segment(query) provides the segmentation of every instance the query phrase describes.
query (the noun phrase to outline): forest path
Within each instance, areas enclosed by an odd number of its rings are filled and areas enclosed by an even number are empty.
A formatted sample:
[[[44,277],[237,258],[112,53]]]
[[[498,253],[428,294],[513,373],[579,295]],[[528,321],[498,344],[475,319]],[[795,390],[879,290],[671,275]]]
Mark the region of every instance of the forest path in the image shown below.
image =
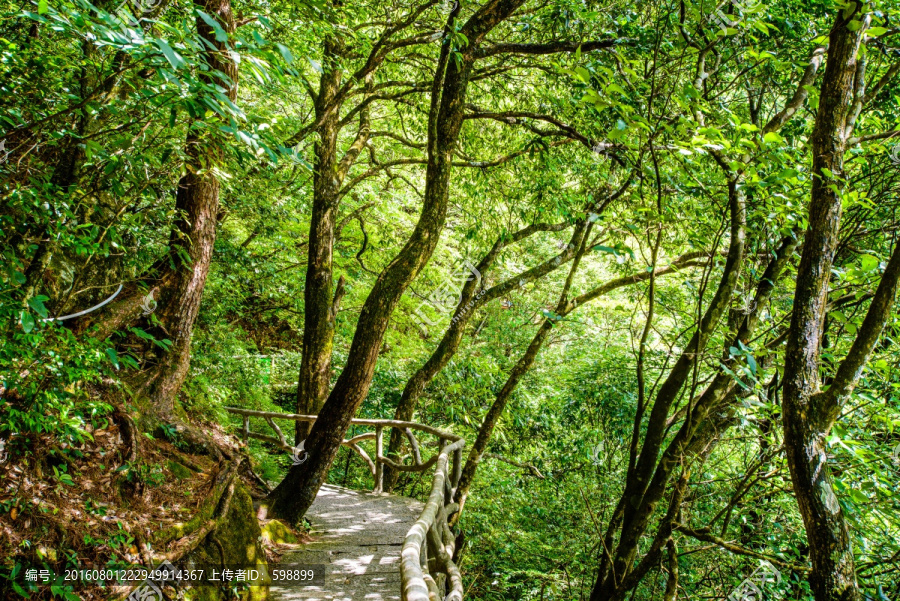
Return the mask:
[[[401,591],[400,574],[400,556],[404,537],[422,512],[423,504],[413,499],[389,495],[357,491],[330,485],[323,485],[306,515],[311,524],[311,534],[313,541],[283,556],[279,564],[270,569],[314,569],[315,577],[310,584],[296,583],[273,585],[270,590],[271,599],[279,601],[297,600],[330,601],[399,600]]]

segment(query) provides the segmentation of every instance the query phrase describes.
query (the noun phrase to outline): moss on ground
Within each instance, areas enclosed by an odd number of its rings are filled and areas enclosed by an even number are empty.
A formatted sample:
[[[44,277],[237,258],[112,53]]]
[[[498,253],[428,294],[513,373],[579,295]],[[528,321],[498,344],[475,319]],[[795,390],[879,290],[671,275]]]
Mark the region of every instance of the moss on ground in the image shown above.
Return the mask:
[[[276,544],[296,544],[301,542],[291,529],[285,524],[278,520],[273,519],[264,523],[261,528],[262,536],[265,541]]]
[[[256,567],[262,576],[259,581],[252,583],[238,583],[234,581],[225,586],[205,585],[189,590],[185,598],[194,601],[218,601],[232,598],[229,591],[236,591],[243,601],[264,601],[268,599],[269,583],[266,556],[261,544],[262,533],[254,511],[252,500],[245,486],[237,480],[235,489],[227,515],[224,516],[215,532],[211,533],[197,549],[189,555],[185,564],[186,569],[191,569],[191,565],[204,568],[220,570]]]

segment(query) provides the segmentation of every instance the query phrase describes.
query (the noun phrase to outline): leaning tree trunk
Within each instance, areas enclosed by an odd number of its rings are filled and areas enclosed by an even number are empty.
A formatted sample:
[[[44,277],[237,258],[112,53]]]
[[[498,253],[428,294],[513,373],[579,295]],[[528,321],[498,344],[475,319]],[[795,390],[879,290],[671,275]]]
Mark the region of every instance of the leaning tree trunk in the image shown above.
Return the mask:
[[[394,415],[394,420],[407,421],[412,419],[418,400],[430,382],[449,362],[458,350],[467,325],[480,307],[512,290],[526,282],[530,282],[547,274],[571,260],[575,253],[575,247],[570,243],[566,250],[540,265],[494,286],[487,290],[478,288],[485,283],[477,278],[469,279],[463,286],[458,304],[450,323],[441,340],[428,360],[414,373],[405,386]],[[569,225],[564,223],[553,225],[538,224],[526,227],[507,239],[500,238],[475,268],[483,276],[492,265],[501,250],[510,244],[520,241],[539,231],[558,231]],[[387,455],[397,461],[405,437],[396,429],[392,429]],[[384,465],[384,490],[389,493],[395,488],[401,471]]]
[[[458,520],[463,508],[470,488],[473,482],[478,465],[486,450],[494,430],[508,402],[520,381],[529,371],[553,328],[555,320],[548,317],[544,321],[523,355],[512,369],[504,385],[498,394],[484,418],[475,441],[470,451],[459,481],[454,501],[459,504],[459,510],[454,519]],[[569,304],[568,298],[574,276],[578,269],[581,259],[587,248],[587,242],[593,223],[585,219],[577,224],[570,243],[577,251],[560,295],[556,308],[557,314],[566,315]]]
[[[679,394],[685,382],[679,364],[686,358],[683,353],[657,394],[647,427],[647,435],[633,468],[627,470],[625,488],[608,523],[602,543],[604,547],[594,587],[590,597],[591,601],[617,600],[636,587],[644,573],[637,570],[649,556],[637,563],[635,559],[654,512],[661,500],[674,469],[691,445],[700,444],[703,430],[707,428],[708,417],[721,410],[727,410],[735,397],[733,377],[721,370],[684,416],[681,429],[659,457],[669,419],[667,415],[675,394]],[[713,326],[718,318],[714,314],[725,308],[717,301],[730,297],[734,289],[735,278],[739,276],[746,216],[742,189],[743,171],[734,172],[723,155],[713,152],[714,156],[728,174],[732,224],[732,238],[724,273],[714,300],[700,324],[701,331]],[[813,53],[794,94],[784,108],[771,118],[762,130],[764,134],[781,129],[801,107],[808,96],[808,88],[814,81],[822,59],[822,48],[817,48]],[[781,248],[757,287],[754,309],[740,327],[734,341],[746,341],[755,328],[759,310],[784,266],[785,260],[793,251],[793,245],[784,240]],[[687,366],[692,369],[699,354],[691,353],[697,342],[695,333],[685,352],[696,355],[688,358]],[[701,83],[705,75],[705,52],[698,55],[698,72]],[[640,433],[635,431],[633,444],[639,442]],[[751,159],[745,156],[741,162],[747,162]]]
[[[394,309],[408,286],[427,263],[435,249],[446,217],[452,157],[463,120],[465,94],[476,57],[475,52],[486,35],[520,6],[525,0],[494,0],[484,5],[460,30],[470,44],[461,52],[461,60],[449,60],[450,40],[443,44],[434,82],[429,119],[428,158],[423,209],[415,229],[404,247],[379,276],[361,311],[346,364],[310,433],[304,448],[310,453],[307,461],[292,468],[268,499],[271,514],[294,524],[300,520],[314,500],[336,456],[344,435],[356,411],[368,393],[383,337]]]
[[[461,506],[454,519],[458,521],[460,515],[480,462],[487,448],[494,430],[503,412],[508,401],[522,379],[531,368],[554,326],[555,319],[546,318],[543,322],[524,353],[513,368],[484,418],[466,462],[457,488],[455,501]],[[694,260],[702,253],[689,253],[674,260],[671,265],[610,280],[583,294],[573,298],[568,298],[571,282],[585,248],[581,248],[576,254],[575,261],[568,276],[555,311],[560,317],[564,317],[593,300],[620,288],[635,284],[675,272],[684,267],[691,267],[701,264]],[[584,235],[583,243],[587,244],[586,233],[577,227],[572,239],[577,245],[580,236]]]
[[[211,261],[216,232],[219,204],[220,184],[212,168],[222,161],[222,149],[220,143],[210,136],[218,135],[192,127],[187,136],[186,145],[187,162],[186,173],[178,184],[176,208],[181,214],[178,226],[181,236],[173,236],[172,245],[181,250],[190,260],[178,259],[183,253],[175,252],[178,267],[173,275],[170,289],[165,290],[158,317],[165,328],[172,343],[170,350],[163,356],[150,383],[149,396],[160,416],[166,419],[174,419],[175,398],[187,375],[190,361],[190,346],[192,333]],[[213,72],[203,76],[205,82],[226,87],[228,99],[235,100],[237,92],[237,65],[227,54],[227,42],[218,42],[212,28],[198,16],[196,22],[198,33],[205,41],[207,49],[203,57]],[[229,0],[195,0],[195,5],[218,21],[227,32],[234,32],[235,26]]]
[[[626,476],[626,484],[615,513],[609,524],[611,532],[621,523],[621,534],[616,550],[602,554],[597,577],[590,597],[591,601],[606,601],[617,599],[619,583],[633,569],[638,548],[656,504],[645,501],[665,437],[670,409],[687,381],[695,363],[701,358],[708,342],[731,301],[743,265],[746,230],[746,214],[745,197],[733,178],[729,183],[729,203],[731,240],[723,272],[714,296],[690,340],[658,390],[649,417],[641,450],[634,467]]]

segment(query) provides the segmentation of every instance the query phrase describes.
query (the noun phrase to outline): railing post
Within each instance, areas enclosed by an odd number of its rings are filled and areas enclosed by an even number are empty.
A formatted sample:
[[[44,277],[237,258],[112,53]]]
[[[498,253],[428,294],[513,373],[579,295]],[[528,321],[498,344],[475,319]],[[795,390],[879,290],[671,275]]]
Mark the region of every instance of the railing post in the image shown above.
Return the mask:
[[[243,418],[243,440],[246,445],[249,439],[249,426],[250,420],[249,416],[244,415]]]
[[[383,457],[383,432],[384,428],[381,425],[376,428],[376,433],[375,482],[374,492],[379,493],[383,492],[383,464],[381,460]]]
[[[453,460],[451,482],[454,494],[461,478],[462,466],[462,448],[460,448],[453,451]]]

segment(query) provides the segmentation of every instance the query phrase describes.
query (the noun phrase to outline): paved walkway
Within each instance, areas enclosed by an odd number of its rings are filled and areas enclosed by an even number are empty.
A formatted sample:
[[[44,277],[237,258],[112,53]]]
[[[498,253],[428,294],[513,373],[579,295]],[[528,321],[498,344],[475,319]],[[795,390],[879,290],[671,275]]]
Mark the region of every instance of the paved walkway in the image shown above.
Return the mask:
[[[271,599],[279,601],[295,600],[344,601],[359,601],[400,600],[400,555],[403,539],[423,509],[423,504],[418,501],[402,497],[361,492],[324,484],[306,516],[311,524],[312,542],[283,556],[280,563],[271,569],[291,567],[313,569],[317,575],[311,584],[295,583],[272,586],[270,590]]]

